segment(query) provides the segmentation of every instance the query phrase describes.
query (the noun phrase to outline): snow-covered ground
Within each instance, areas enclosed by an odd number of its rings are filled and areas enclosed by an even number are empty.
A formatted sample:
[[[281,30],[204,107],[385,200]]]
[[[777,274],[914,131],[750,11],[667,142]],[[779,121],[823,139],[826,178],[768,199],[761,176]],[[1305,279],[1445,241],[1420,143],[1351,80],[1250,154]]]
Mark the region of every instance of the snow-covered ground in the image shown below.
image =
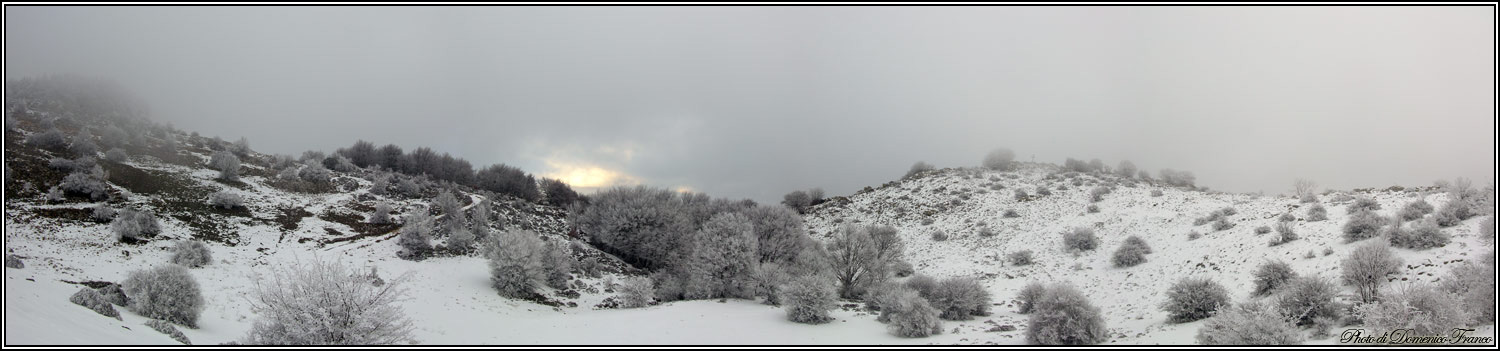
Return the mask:
[[[414,262],[397,258],[393,233],[322,245],[322,241],[359,232],[325,214],[365,214],[355,209],[378,201],[394,201],[400,214],[424,207],[425,201],[390,199],[368,193],[369,181],[343,175],[357,190],[329,194],[299,194],[268,186],[266,176],[246,175],[243,189],[213,181],[215,171],[147,160],[127,162],[130,167],[182,176],[198,186],[236,192],[246,198],[249,215],[213,215],[218,230],[236,235],[235,246],[212,241],[213,264],[192,270],[207,301],[197,329],[179,328],[195,344],[208,345],[240,340],[256,319],[249,306],[250,292],[276,267],[315,259],[336,260],[365,271],[374,266],[387,281],[406,274],[409,296],[400,304],[416,325],[414,337],[420,344],[559,344],[582,345],[639,344],[1024,344],[1027,316],[1016,314],[1012,298],[1027,281],[1070,282],[1082,289],[1103,312],[1112,335],[1108,344],[1190,344],[1202,322],[1171,324],[1158,306],[1167,287],[1182,277],[1207,276],[1227,286],[1236,302],[1250,301],[1250,271],[1267,259],[1284,259],[1300,273],[1335,277],[1341,260],[1352,247],[1339,237],[1347,203],[1333,201],[1338,193],[1321,196],[1329,220],[1306,222],[1306,207],[1289,197],[1210,193],[1147,185],[1119,187],[1098,204],[1099,213],[1087,213],[1089,186],[1056,190],[1071,179],[1044,179],[1051,172],[1036,164],[1014,173],[944,170],[818,206],[806,219],[810,232],[820,240],[845,223],[886,224],[899,228],[906,243],[906,257],[921,275],[978,277],[996,299],[992,315],[962,322],[945,321],[942,335],[913,339],[895,337],[856,303],[834,311],[835,321],[821,326],[787,322],[783,309],[744,300],[685,301],[627,310],[593,308],[610,295],[606,282],[622,279],[614,272],[599,278],[578,277],[577,298],[547,291],[562,307],[503,298],[491,287],[485,260],[472,256],[445,256]],[[10,345],[69,344],[177,344],[174,340],[143,325],[147,319],[119,307],[123,320],[101,316],[67,300],[86,281],[121,282],[130,271],[168,263],[173,239],[188,238],[203,228],[172,216],[160,216],[163,230],[156,240],[134,246],[116,243],[106,224],[40,215],[39,209],[92,209],[92,204],[39,205],[37,199],[11,199],[5,202],[5,252],[23,258],[26,268],[5,270],[5,344]],[[1407,265],[1397,276],[1399,282],[1435,282],[1454,264],[1493,252],[1477,235],[1482,216],[1443,230],[1454,237],[1449,246],[1421,251],[1396,249]],[[561,211],[511,203],[496,209],[506,226],[534,228],[549,238],[567,240]],[[1448,196],[1437,192],[1380,190],[1364,193],[1382,204],[1381,214],[1390,215],[1418,196],[1441,208]],[[1138,234],[1155,250],[1141,266],[1113,268],[1108,258],[1123,239]],[[1076,227],[1094,227],[1101,241],[1100,249],[1075,256],[1060,248],[1060,232]],[[1299,240],[1272,248],[1266,244],[1273,234],[1254,235],[1255,227],[1275,224],[1280,213],[1294,213]],[[1232,230],[1214,231],[1209,225],[1193,226],[1193,219],[1230,205],[1238,210]],[[1001,262],[1005,254],[1024,249],[1034,250],[1036,264],[1016,268]],[[162,210],[170,204],[153,195],[131,194],[128,207]],[[1047,185],[1054,194],[1018,203],[1012,192],[1019,187],[1034,195],[1036,185]],[[294,230],[272,221],[286,209],[303,209],[311,215],[294,219]],[[980,221],[998,233],[992,237],[977,236]],[[1479,327],[1476,336],[1495,336],[1494,325]],[[930,239],[936,229],[950,235],[945,242]],[[1196,229],[1204,237],[1189,241],[1186,234]],[[1002,218],[1006,209],[1016,210],[1019,218]],[[1309,344],[1332,344],[1337,339],[1325,338]],[[1007,188],[989,190],[994,182]],[[463,194],[476,201],[483,195]]]
[[[1203,321],[1175,324],[1166,322],[1168,314],[1159,307],[1169,287],[1184,277],[1208,277],[1227,287],[1236,303],[1252,300],[1252,271],[1264,261],[1278,259],[1289,263],[1298,274],[1337,278],[1341,261],[1355,246],[1368,242],[1344,243],[1341,234],[1349,201],[1333,201],[1340,193],[1319,196],[1329,220],[1310,222],[1306,220],[1307,205],[1292,197],[1200,192],[1143,184],[1132,187],[1119,186],[1099,203],[1090,202],[1091,184],[1076,188],[1069,179],[1045,180],[1055,166],[1030,164],[1018,172],[981,171],[973,169],[946,169],[849,197],[845,205],[836,200],[820,206],[806,218],[813,236],[825,238],[841,225],[853,223],[896,226],[906,243],[906,256],[918,273],[936,277],[971,276],[981,280],[998,302],[991,316],[965,322],[944,321],[946,328],[965,328],[992,322],[1017,325],[1018,331],[1003,333],[976,333],[965,344],[1014,343],[1024,334],[1026,316],[1015,313],[1013,298],[1029,282],[1069,282],[1081,289],[1102,311],[1111,334],[1110,344],[1191,344]],[[1405,263],[1394,284],[1438,281],[1454,265],[1495,251],[1479,237],[1480,216],[1443,230],[1454,239],[1444,247],[1420,251],[1393,249]],[[1408,203],[1422,197],[1439,209],[1448,199],[1442,192],[1376,190],[1347,195],[1374,197],[1382,206],[1378,213],[1389,218]],[[1130,268],[1114,268],[1110,257],[1126,238],[1133,235],[1143,238],[1153,250],[1146,262]],[[1100,241],[1098,249],[1075,256],[1062,248],[1062,233],[1076,227],[1093,228]],[[1276,233],[1256,235],[1255,227],[1275,226],[1281,213],[1296,215],[1295,227],[1300,239],[1273,248],[1267,244]],[[1212,223],[1195,226],[1193,220],[1225,207],[1234,207],[1238,213],[1229,217],[1234,228],[1214,232]],[[1032,249],[1036,264],[1015,267],[1003,262],[1007,253]],[[1033,197],[1024,203],[1015,200],[1014,189],[1023,189]],[[1478,327],[1477,335],[1494,336],[1495,325]],[[1307,344],[1335,344],[1336,338],[1310,339]],[[944,241],[932,240],[931,233],[942,230],[949,238]],[[1052,195],[1037,196],[1037,185],[1049,186]],[[977,232],[986,225],[997,235],[983,238]],[[1015,210],[1020,217],[1003,218],[1007,209]],[[1203,237],[1188,241],[1189,232],[1203,233]],[[1090,204],[1099,206],[1097,214],[1086,211]],[[1353,298],[1353,289],[1345,291],[1345,299]],[[1150,196],[1154,189],[1163,192],[1159,197]],[[1006,187],[991,191],[993,183]],[[1068,190],[1056,190],[1065,183]]]

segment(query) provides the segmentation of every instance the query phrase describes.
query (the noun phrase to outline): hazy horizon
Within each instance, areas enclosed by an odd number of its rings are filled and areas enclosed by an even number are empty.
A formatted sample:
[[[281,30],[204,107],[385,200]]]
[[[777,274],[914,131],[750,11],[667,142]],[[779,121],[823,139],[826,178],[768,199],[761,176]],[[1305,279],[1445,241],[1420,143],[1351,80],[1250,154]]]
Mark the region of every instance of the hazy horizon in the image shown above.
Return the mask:
[[[424,146],[470,160],[477,168],[500,162],[584,188],[638,183],[771,203],[789,191],[820,187],[833,197],[899,178],[917,160],[943,167],[973,167],[992,148],[1010,147],[1021,161],[1060,163],[1066,158],[1101,159],[1110,167],[1126,159],[1155,174],[1162,168],[1192,171],[1201,186],[1224,191],[1286,193],[1297,177],[1334,189],[1422,185],[1463,176],[1482,186],[1495,181],[1495,44],[1493,7],[332,7],[6,7],[6,79],[60,72],[112,78],[149,102],[154,120],[228,140],[246,137],[255,151],[296,155],[306,150],[331,151],[360,139],[412,149]]]

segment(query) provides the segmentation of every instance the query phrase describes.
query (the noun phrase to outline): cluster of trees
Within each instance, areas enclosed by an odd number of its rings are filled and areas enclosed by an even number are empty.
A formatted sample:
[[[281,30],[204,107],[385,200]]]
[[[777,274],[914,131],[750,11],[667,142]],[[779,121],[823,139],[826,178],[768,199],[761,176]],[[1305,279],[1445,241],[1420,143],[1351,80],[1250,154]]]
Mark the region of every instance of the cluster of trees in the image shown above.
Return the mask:
[[[806,191],[798,190],[784,195],[782,204],[797,211],[800,214],[804,214],[812,207],[827,201],[824,192],[821,188],[814,188]]]
[[[377,147],[371,142],[360,140],[349,147],[336,150],[335,154],[348,159],[354,166],[362,168],[378,168],[409,175],[425,175],[433,179],[512,196],[531,202],[544,202],[559,206],[567,206],[582,199],[582,197],[561,181],[545,179],[540,185],[535,177],[515,167],[502,164],[491,165],[476,171],[469,161],[444,153],[440,154],[424,146],[408,152],[393,144]]]

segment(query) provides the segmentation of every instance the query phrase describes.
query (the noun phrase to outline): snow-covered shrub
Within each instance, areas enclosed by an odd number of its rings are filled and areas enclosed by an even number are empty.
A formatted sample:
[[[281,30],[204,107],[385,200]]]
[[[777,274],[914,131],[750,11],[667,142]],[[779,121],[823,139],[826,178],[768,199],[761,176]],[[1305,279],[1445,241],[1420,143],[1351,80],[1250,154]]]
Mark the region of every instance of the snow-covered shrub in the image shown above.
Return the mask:
[[[993,170],[1004,171],[1013,169],[1014,158],[1015,156],[1012,150],[1004,148],[1001,148],[990,151],[983,160],[982,165],[985,168]]]
[[[799,323],[814,324],[821,324],[831,321],[830,311],[836,307],[837,292],[829,280],[825,277],[814,275],[796,277],[781,291],[782,295],[780,299],[786,308],[788,320]]]
[[[1327,209],[1320,204],[1315,204],[1307,210],[1307,221],[1312,222],[1327,220]]]
[[[590,205],[580,209],[571,214],[570,218],[580,231],[591,236],[595,246],[622,259],[628,263],[647,269],[658,270],[667,266],[670,257],[691,241],[685,240],[697,229],[688,209],[694,206],[686,201],[689,196],[668,189],[637,186],[633,187],[617,187],[598,192],[590,198]],[[657,284],[665,283],[658,279]]]
[[[1122,160],[1117,166],[1114,172],[1119,176],[1123,178],[1130,178],[1136,176],[1138,170],[1136,166],[1130,161],[1126,160]]]
[[[1039,282],[1030,282],[1017,293],[1016,299],[1018,308],[1017,313],[1022,314],[1028,314],[1032,312],[1035,304],[1041,296],[1045,293],[1047,286]]]
[[[60,186],[53,186],[44,194],[43,199],[47,202],[61,202],[66,200],[64,192]]]
[[[559,245],[543,242],[544,248],[542,259],[543,263],[546,269],[546,284],[555,289],[566,289],[568,281],[571,277],[570,273],[573,265],[573,260],[567,253],[567,248],[563,245]]]
[[[148,269],[133,271],[122,284],[123,290],[129,298],[128,309],[145,317],[159,319],[194,328],[204,303],[198,284],[187,268],[177,265],[166,265]]]
[[[100,148],[92,141],[93,136],[87,128],[83,128],[74,136],[68,150],[78,156],[92,156],[96,155]]]
[[[1371,212],[1382,209],[1379,203],[1372,198],[1365,196],[1362,196],[1355,198],[1354,202],[1349,205],[1346,209],[1347,214],[1353,214],[1361,212]]]
[[[797,190],[784,195],[782,204],[789,208],[796,210],[799,213],[806,213],[813,200],[811,196],[805,191],[801,190]]]
[[[458,225],[453,225],[457,222],[449,222],[450,229],[448,231],[449,236],[446,241],[447,249],[455,254],[462,255],[467,253],[473,248],[476,238],[473,232],[464,226]]]
[[[25,268],[24,262],[20,258],[13,254],[7,254],[4,259],[4,266],[8,268],[21,269]]]
[[[1254,286],[1253,296],[1264,296],[1269,295],[1287,284],[1292,280],[1296,278],[1296,274],[1286,262],[1278,260],[1264,262],[1252,273]]]
[[[107,222],[111,220],[116,216],[117,212],[115,209],[105,204],[94,205],[91,215],[91,219],[98,222]]]
[[[1048,196],[1052,195],[1052,193],[1047,187],[1043,186],[1037,186],[1034,192],[1040,196]]]
[[[638,308],[648,306],[651,302],[655,294],[652,280],[647,277],[630,277],[624,279],[619,285],[619,291],[618,298],[621,302],[620,308]]]
[[[127,152],[122,149],[118,148],[114,148],[105,153],[105,158],[108,160],[119,163],[120,162],[125,162],[129,160],[129,156]]]
[[[172,263],[192,268],[201,267],[211,263],[211,252],[208,246],[201,241],[193,240],[184,240],[177,243],[173,248],[173,256],[170,258]]]
[[[1419,219],[1425,215],[1434,211],[1434,207],[1423,199],[1419,199],[1407,204],[1399,211],[1398,215],[1401,220],[1408,221]]]
[[[128,306],[129,302],[129,298],[125,294],[120,284],[112,283],[96,289],[106,300],[112,304],[120,306]]]
[[[378,286],[371,283],[367,275],[333,261],[315,261],[290,265],[284,270],[278,270],[268,279],[256,280],[256,289],[251,298],[251,308],[259,318],[240,343],[254,345],[393,345],[411,342],[413,325],[397,303],[406,296],[405,284],[410,276],[401,276]]]
[[[102,200],[109,197],[108,192],[110,188],[101,178],[95,175],[104,173],[101,169],[99,172],[77,172],[67,175],[58,187],[66,193],[71,193],[80,194],[88,197],[94,201]]]
[[[512,230],[490,236],[484,246],[484,255],[488,260],[491,273],[492,284],[502,296],[517,298],[527,297],[546,282],[548,273],[543,261],[546,248],[535,232],[520,230]]]
[[[1033,254],[1033,250],[1022,250],[1020,251],[1013,252],[1007,255],[1007,260],[1011,265],[1020,266],[1030,265],[1030,264],[1034,263]]]
[[[1159,169],[1160,179],[1169,185],[1177,187],[1190,187],[1188,188],[1194,187],[1195,177],[1190,171],[1177,171],[1170,169]]]
[[[910,262],[902,260],[894,263],[890,266],[891,272],[894,276],[899,277],[906,277],[915,274],[915,269]]]
[[[1278,246],[1298,239],[1299,238],[1292,226],[1291,222],[1279,222],[1276,226],[1277,235],[1270,241],[1269,246]]]
[[[540,185],[543,197],[545,203],[565,208],[583,199],[583,197],[574,190],[565,182],[556,179],[544,178]]]
[[[1290,213],[1283,213],[1278,217],[1278,221],[1281,222],[1294,222],[1296,219],[1294,215]]]
[[[1201,232],[1195,231],[1191,231],[1187,236],[1189,241],[1195,240],[1201,238],[1202,236]]]
[[[1114,266],[1120,268],[1132,267],[1146,261],[1145,255],[1151,252],[1150,248],[1143,240],[1136,236],[1132,236],[1126,239],[1113,254],[1111,261]]]
[[[1101,343],[1107,340],[1109,336],[1099,309],[1091,304],[1082,292],[1070,285],[1063,284],[1049,287],[1033,304],[1033,310],[1028,322],[1027,339],[1028,343],[1042,345],[1089,345]]]
[[[185,345],[193,345],[190,341],[181,331],[176,328],[171,323],[157,319],[153,319],[143,323],[154,330],[162,333]]]
[[[1089,194],[1091,202],[1099,202],[1103,200],[1104,195],[1109,194],[1110,192],[1109,188],[1102,186],[1091,189]]]
[[[393,223],[390,214],[392,211],[391,206],[385,202],[375,204],[374,209],[369,218],[369,222],[373,224],[386,224]]]
[[[244,207],[244,200],[242,196],[229,190],[221,190],[210,194],[209,199],[210,205],[216,207],[227,210]]]
[[[1459,302],[1461,297],[1447,293],[1426,285],[1408,285],[1383,294],[1381,300],[1356,307],[1354,312],[1375,334],[1410,328],[1414,335],[1436,335],[1445,334],[1453,328],[1468,325],[1472,320],[1470,315]]]
[[[402,249],[397,256],[407,259],[421,259],[431,252],[433,248],[431,242],[434,226],[432,217],[428,214],[426,209],[418,209],[408,218],[398,234],[397,243]]]
[[[154,215],[143,211],[138,211],[127,209],[121,209],[110,225],[113,233],[117,241],[123,241],[127,239],[136,240],[155,235],[160,232],[160,224]]]
[[[46,149],[57,150],[61,150],[68,145],[62,132],[54,128],[44,132],[30,135],[26,138],[25,143],[30,146]]]
[[[1342,317],[1342,306],[1334,300],[1340,290],[1328,279],[1315,276],[1295,277],[1281,289],[1275,301],[1278,309],[1282,314],[1291,318],[1300,326],[1311,325],[1318,319],[1336,320]]]
[[[298,171],[297,176],[298,179],[315,184],[324,184],[329,182],[332,177],[332,172],[323,166],[321,163],[313,161],[308,161],[305,166],[301,167]]]
[[[939,241],[939,242],[948,240],[948,235],[944,231],[940,230],[935,230],[931,235],[931,239],[934,241]]]
[[[1395,256],[1387,243],[1377,241],[1359,246],[1342,262],[1341,278],[1344,283],[1355,287],[1359,293],[1362,302],[1370,302],[1374,300],[1381,285],[1387,282],[1385,278],[1388,274],[1398,272],[1402,260]]]
[[[1161,307],[1169,313],[1169,322],[1180,323],[1195,321],[1212,316],[1217,310],[1231,305],[1227,290],[1222,285],[1207,278],[1183,278],[1173,285],[1166,293],[1167,299]]]
[[[1273,229],[1269,226],[1260,226],[1256,228],[1255,228],[1254,232],[1256,235],[1260,235],[1270,233]]]
[[[941,312],[940,318],[950,320],[968,320],[975,316],[988,316],[991,298],[990,294],[976,279],[963,277],[950,277],[939,282],[933,291],[932,296],[927,298],[930,304]]]
[[[1481,223],[1480,230],[1481,234],[1481,238],[1488,240],[1492,242],[1495,241],[1496,233],[1496,220],[1494,215],[1490,215],[1486,220]]]
[[[1152,190],[1150,194],[1151,197],[1159,197],[1164,195],[1162,191],[1160,190]]]
[[[209,167],[220,172],[219,178],[225,180],[237,180],[239,175],[240,167],[240,160],[234,153],[227,151],[218,151],[213,154],[209,163]]]
[[[1063,245],[1065,250],[1075,252],[1088,251],[1096,249],[1098,245],[1098,240],[1093,230],[1089,228],[1079,227],[1063,234]]]
[[[1015,201],[1020,202],[1026,201],[1029,199],[1029,195],[1027,193],[1024,189],[1016,189],[1014,193],[1014,197]]]
[[[1206,320],[1196,335],[1196,341],[1203,345],[1300,345],[1304,340],[1301,332],[1289,318],[1277,312],[1273,307],[1257,302],[1250,302],[1231,308],[1227,308]]]
[[[888,329],[891,334],[902,337],[925,337],[941,333],[942,328],[938,310],[930,305],[928,301],[912,290],[899,290],[882,305],[882,315],[888,323]]]
[[[1496,274],[1494,263],[1490,262],[1466,262],[1450,270],[1439,287],[1443,291],[1458,296],[1465,310],[1473,312],[1473,323],[1480,324],[1490,324],[1496,321],[1496,282],[1494,278]]]
[[[986,226],[987,227],[982,227],[977,231],[977,235],[980,237],[988,238],[996,235],[995,231],[991,228]]]
[[[1389,222],[1386,218],[1377,214],[1372,211],[1361,211],[1351,216],[1342,228],[1343,237],[1346,242],[1355,242],[1377,236],[1380,232],[1381,228]]]
[[[121,318],[118,312],[108,300],[96,290],[87,287],[83,287],[69,298],[70,302],[90,309],[102,315],[119,319]]]
[[[1097,213],[1101,210],[1100,209],[1097,205],[1093,204],[1086,206],[1086,212],[1089,213]]]
[[[1399,230],[1400,223],[1392,223],[1398,230],[1392,230],[1388,232],[1388,239],[1393,246],[1415,250],[1422,250],[1446,246],[1451,240],[1450,236],[1442,231],[1434,221],[1413,221],[1409,229]]]
[[[924,162],[918,161],[911,166],[906,174],[901,179],[909,179],[921,174],[925,172],[931,171],[936,168],[932,165]]]
[[[433,201],[434,206],[441,210],[442,213],[448,216],[448,218],[454,218],[457,213],[461,210],[461,206],[454,194],[450,191],[442,191]]]
[[[1457,225],[1462,221],[1473,217],[1477,215],[1468,199],[1450,197],[1450,200],[1443,205],[1434,215],[1438,225],[1445,227],[1449,227]]]
[[[1213,229],[1216,231],[1221,231],[1230,229],[1234,227],[1235,225],[1229,222],[1226,217],[1220,216],[1213,223]]]

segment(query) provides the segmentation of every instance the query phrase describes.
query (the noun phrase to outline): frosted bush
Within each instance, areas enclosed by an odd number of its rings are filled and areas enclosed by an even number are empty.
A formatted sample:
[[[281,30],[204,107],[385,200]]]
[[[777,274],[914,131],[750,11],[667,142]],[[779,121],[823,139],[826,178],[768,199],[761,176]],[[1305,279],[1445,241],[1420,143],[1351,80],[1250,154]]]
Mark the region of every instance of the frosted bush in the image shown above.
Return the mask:
[[[1007,260],[1011,265],[1018,266],[1025,266],[1034,263],[1032,250],[1022,250],[1020,251],[1013,252],[1007,255]]]
[[[631,277],[623,280],[618,289],[619,293],[618,298],[622,308],[638,308],[647,306],[651,303],[652,299],[655,294],[652,281],[647,277]]]
[[[1496,320],[1496,273],[1494,261],[1486,263],[1466,262],[1450,270],[1447,275],[1441,281],[1439,288],[1443,291],[1457,296],[1464,309],[1473,312],[1472,324],[1493,324]]]
[[[927,298],[933,295],[938,285],[938,281],[930,276],[921,274],[910,277],[904,282],[904,286],[913,290],[925,298]]]
[[[1109,336],[1099,309],[1093,306],[1079,290],[1067,284],[1048,287],[1034,304],[1032,313],[1028,322],[1027,335],[1027,343],[1041,345],[1089,345],[1103,343]]]
[[[781,299],[786,309],[788,320],[799,323],[812,324],[820,324],[829,322],[833,319],[829,314],[836,306],[837,293],[831,281],[818,275],[809,275],[793,279],[782,291]]]
[[[128,153],[122,149],[118,148],[114,148],[105,153],[105,158],[108,160],[119,163],[128,161],[129,157]]]
[[[118,312],[109,301],[105,297],[95,290],[87,287],[84,287],[70,297],[69,301],[73,303],[90,309],[102,315],[119,319],[121,318]]]
[[[1304,339],[1301,332],[1292,321],[1269,306],[1256,302],[1251,302],[1232,308],[1228,308],[1206,320],[1196,335],[1196,341],[1203,345],[1297,345],[1302,343]]]
[[[1419,219],[1425,215],[1434,212],[1434,207],[1423,199],[1418,199],[1404,206],[1398,214],[1399,218],[1404,221],[1409,221]]]
[[[488,259],[493,287],[503,296],[515,298],[523,298],[535,293],[535,290],[545,284],[548,277],[548,271],[544,264],[545,248],[535,232],[520,230],[511,230],[492,236],[484,244],[484,256]]]
[[[1327,209],[1320,204],[1315,204],[1307,210],[1307,220],[1310,222],[1315,222],[1320,221],[1327,220]]]
[[[1278,246],[1298,239],[1299,238],[1290,222],[1281,222],[1276,225],[1277,236],[1273,237],[1268,246]]]
[[[1076,252],[1095,250],[1098,245],[1098,240],[1091,228],[1076,228],[1064,234],[1063,239],[1063,245],[1065,250]]]
[[[1370,238],[1379,235],[1381,228],[1389,222],[1386,218],[1374,213],[1370,211],[1362,211],[1352,215],[1342,227],[1343,237],[1346,242],[1354,242]]]
[[[101,204],[94,206],[90,218],[98,222],[107,222],[111,220],[116,216],[117,212],[115,209],[107,205]]]
[[[61,150],[68,145],[62,132],[54,128],[44,132],[30,135],[26,138],[25,143],[30,146],[47,149],[56,150]]]
[[[210,195],[209,202],[212,206],[227,210],[244,207],[244,200],[242,196],[228,190],[220,190]]]
[[[202,267],[212,262],[210,249],[205,243],[195,240],[184,240],[177,243],[173,248],[173,255],[171,259],[172,263],[192,268]]]
[[[158,221],[155,216],[149,213],[127,209],[123,209],[118,211],[117,217],[110,223],[111,229],[115,236],[116,240],[123,241],[127,239],[136,240],[155,235],[161,231],[160,226]]]
[[[1212,316],[1219,309],[1229,306],[1230,302],[1227,290],[1221,285],[1207,278],[1184,278],[1173,285],[1166,293],[1167,301],[1162,304],[1162,308],[1169,313],[1169,322],[1180,323],[1195,321]]]
[[[98,172],[77,172],[67,175],[60,184],[59,188],[66,193],[73,193],[87,196],[90,200],[97,201],[105,199],[109,197],[108,191],[111,189],[97,174],[102,174],[102,170]]]
[[[393,223],[390,214],[392,211],[391,207],[388,203],[380,202],[375,205],[374,209],[369,218],[369,222],[373,224],[388,224]]]
[[[144,324],[156,331],[160,332],[185,345],[193,345],[190,341],[181,331],[174,327],[171,323],[156,319],[153,319],[148,321]]]
[[[1342,317],[1342,307],[1335,300],[1340,290],[1328,279],[1315,276],[1292,278],[1278,294],[1274,301],[1279,311],[1293,320],[1298,326],[1311,325],[1318,319],[1336,320]]]
[[[1450,236],[1442,231],[1434,221],[1418,221],[1412,223],[1409,229],[1403,230],[1393,230],[1388,233],[1388,239],[1392,246],[1415,250],[1422,250],[1446,246],[1451,240]],[[1392,226],[1399,227],[1400,223],[1393,223]]]
[[[1001,171],[1012,170],[1015,156],[1013,151],[1005,148],[999,148],[988,153],[983,160],[982,165],[984,168]]]
[[[218,151],[213,154],[209,163],[209,167],[220,172],[219,179],[234,181],[238,179],[240,168],[240,160],[235,154],[228,151]]]
[[[1027,314],[1031,313],[1037,300],[1044,294],[1047,288],[1044,284],[1037,282],[1030,282],[1018,292],[1016,299],[1018,308],[1017,313],[1022,314]]]
[[[1278,260],[1262,263],[1253,274],[1254,287],[1253,296],[1264,296],[1269,295],[1288,284],[1291,280],[1296,278],[1296,274],[1286,262]]]
[[[433,220],[426,209],[418,209],[408,218],[398,234],[397,243],[402,249],[398,253],[398,257],[406,259],[422,259],[433,250],[431,240],[434,228]]]
[[[938,310],[930,305],[927,300],[918,295],[914,290],[900,290],[890,301],[882,306],[882,316],[886,316],[890,333],[897,336],[910,338],[919,337],[925,337],[942,333],[942,328]]]
[[[1273,229],[1269,226],[1258,226],[1254,231],[1255,235],[1260,235],[1270,233]]]
[[[409,276],[402,276],[380,285],[372,284],[368,276],[336,262],[328,261],[316,261],[311,263],[290,265],[287,269],[278,271],[268,279],[256,280],[256,288],[251,299],[251,308],[259,318],[241,342],[250,345],[390,345],[405,344],[412,341],[413,324],[398,304],[406,295],[405,286]]]
[[[1123,268],[1135,266],[1146,261],[1145,255],[1151,252],[1150,248],[1143,240],[1136,236],[1131,236],[1124,241],[1114,253],[1111,260],[1112,264],[1116,267]]]
[[[1354,312],[1373,333],[1381,333],[1404,329],[1411,329],[1413,335],[1440,335],[1448,333],[1452,328],[1466,326],[1471,322],[1470,314],[1458,303],[1453,302],[1461,300],[1459,296],[1453,295],[1425,285],[1409,285],[1391,291],[1383,296],[1380,301],[1366,304],[1356,307]]]
[[[1400,268],[1401,260],[1395,256],[1386,243],[1382,242],[1373,242],[1357,247],[1342,263],[1341,279],[1344,283],[1355,287],[1359,293],[1362,302],[1371,302],[1376,298],[1376,294],[1381,285],[1387,282],[1385,278],[1388,274],[1397,272]]]
[[[123,290],[129,298],[129,310],[149,318],[160,319],[194,328],[204,303],[198,284],[186,268],[178,265],[166,265],[149,269],[133,271],[122,284]]]
[[[968,320],[975,316],[982,316],[989,315],[989,310],[991,299],[989,292],[976,280],[972,278],[951,277],[940,281],[933,291],[932,296],[928,298],[929,303],[941,312],[940,318],[950,320]]]
[[[1372,212],[1381,209],[1381,205],[1373,199],[1369,197],[1362,196],[1356,198],[1346,209],[1347,214],[1355,214],[1361,212]]]

